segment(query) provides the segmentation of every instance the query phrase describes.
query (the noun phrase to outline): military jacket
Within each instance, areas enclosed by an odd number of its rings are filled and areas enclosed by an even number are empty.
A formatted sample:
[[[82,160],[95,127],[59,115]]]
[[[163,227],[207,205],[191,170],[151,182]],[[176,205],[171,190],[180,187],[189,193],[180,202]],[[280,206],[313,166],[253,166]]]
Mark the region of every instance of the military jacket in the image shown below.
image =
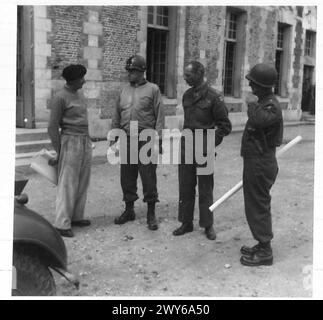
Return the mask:
[[[212,88],[205,82],[197,88],[190,88],[183,94],[182,102],[184,113],[184,129],[212,129],[216,128],[215,135],[215,146],[219,145],[222,141],[224,136],[228,135],[232,129],[231,123],[228,117],[228,112],[222,95],[216,90]]]
[[[128,84],[122,89],[117,102],[114,114],[112,118],[112,129],[115,128],[123,129],[130,136],[130,121],[137,121],[139,131],[143,129],[155,129],[161,137],[165,119],[163,106],[160,91],[157,85],[144,80],[140,85],[134,85]]]
[[[282,111],[278,101],[274,94],[270,93],[262,97],[259,97],[259,102],[253,102],[248,105],[248,119],[243,133],[241,147],[241,156],[248,158],[263,156],[269,156],[267,157],[275,156],[276,147],[282,143],[283,133],[283,122]]]

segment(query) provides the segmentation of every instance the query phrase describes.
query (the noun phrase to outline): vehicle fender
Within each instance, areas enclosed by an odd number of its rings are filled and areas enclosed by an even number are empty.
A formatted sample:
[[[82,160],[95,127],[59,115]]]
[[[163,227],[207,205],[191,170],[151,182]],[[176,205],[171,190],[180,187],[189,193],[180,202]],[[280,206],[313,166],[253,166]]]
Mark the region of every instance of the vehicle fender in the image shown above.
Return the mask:
[[[61,236],[55,228],[44,218],[35,212],[23,205],[15,203],[14,216],[14,238],[13,236],[14,245],[24,244],[29,244],[40,249],[42,253],[42,258],[46,259],[46,263],[51,267],[58,267],[66,270],[67,266],[67,252],[65,244]]]

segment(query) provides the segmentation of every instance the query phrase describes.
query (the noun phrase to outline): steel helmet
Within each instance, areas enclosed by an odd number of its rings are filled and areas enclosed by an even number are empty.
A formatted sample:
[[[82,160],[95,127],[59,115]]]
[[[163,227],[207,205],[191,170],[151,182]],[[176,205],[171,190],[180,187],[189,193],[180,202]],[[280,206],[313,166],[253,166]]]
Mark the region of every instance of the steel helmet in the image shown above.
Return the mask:
[[[277,80],[277,76],[278,76],[276,69],[271,65],[263,63],[259,63],[254,66],[246,76],[248,80],[253,82],[260,86],[267,88],[270,88],[274,86]]]
[[[128,58],[126,63],[126,67],[125,67],[127,71],[132,70],[136,70],[144,72],[146,69],[146,64],[145,60],[142,56],[138,55],[134,55],[129,58]]]

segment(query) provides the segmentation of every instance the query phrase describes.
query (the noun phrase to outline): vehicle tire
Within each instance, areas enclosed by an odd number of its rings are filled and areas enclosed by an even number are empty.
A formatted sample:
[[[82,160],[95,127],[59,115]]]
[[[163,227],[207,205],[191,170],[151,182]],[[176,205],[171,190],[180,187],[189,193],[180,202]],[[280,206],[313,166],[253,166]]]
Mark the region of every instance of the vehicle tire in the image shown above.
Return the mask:
[[[49,296],[56,295],[56,288],[53,276],[47,265],[42,262],[39,256],[37,249],[33,248],[29,248],[26,246],[18,246],[14,247],[13,256],[13,264],[15,268],[15,282],[16,288],[13,288],[12,295],[17,296]]]

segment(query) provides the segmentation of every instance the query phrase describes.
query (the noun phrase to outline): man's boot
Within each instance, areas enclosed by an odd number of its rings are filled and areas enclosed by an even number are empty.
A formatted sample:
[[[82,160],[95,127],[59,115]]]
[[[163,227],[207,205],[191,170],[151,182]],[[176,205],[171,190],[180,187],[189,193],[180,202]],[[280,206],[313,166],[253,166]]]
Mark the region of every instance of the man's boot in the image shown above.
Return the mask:
[[[251,247],[243,245],[240,250],[240,253],[244,255],[251,255],[255,254],[258,249],[259,251],[260,246],[260,243],[257,243],[257,244]]]
[[[173,231],[173,235],[176,236],[180,236],[186,234],[184,233],[192,232],[193,230],[193,223],[191,222],[189,223],[182,223],[182,225],[178,228]]]
[[[206,237],[210,240],[215,240],[216,238],[216,234],[214,229],[213,226],[208,226],[210,227],[206,227],[205,230]]]
[[[126,208],[124,212],[120,215],[120,217],[115,218],[114,223],[117,224],[123,224],[129,221],[131,221],[135,220],[134,203],[135,202],[126,202]]]
[[[263,265],[268,266],[273,264],[273,254],[270,242],[265,242],[267,243],[260,243],[258,244],[258,248],[253,254],[249,255],[242,255],[240,260],[241,264],[245,265],[246,266],[259,266]]]
[[[148,202],[147,220],[148,228],[148,229],[152,230],[156,230],[158,229],[158,225],[155,214],[155,202]]]

